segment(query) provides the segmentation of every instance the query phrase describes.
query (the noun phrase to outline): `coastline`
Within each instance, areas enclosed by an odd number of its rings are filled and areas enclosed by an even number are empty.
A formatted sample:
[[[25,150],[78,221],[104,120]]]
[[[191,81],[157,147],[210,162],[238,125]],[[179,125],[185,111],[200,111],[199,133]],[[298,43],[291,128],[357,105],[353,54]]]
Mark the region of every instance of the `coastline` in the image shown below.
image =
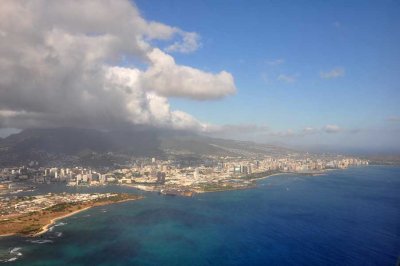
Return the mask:
[[[257,185],[251,185],[253,186],[234,187],[226,188],[222,186],[221,187],[220,189],[213,190],[209,190],[187,189],[185,188],[186,190],[194,193],[193,195],[187,196],[184,192],[176,194],[178,196],[190,197],[196,194],[198,194],[220,192],[228,191],[241,190],[254,188]],[[130,188],[134,188],[142,191],[151,192],[156,192],[161,193],[163,189],[157,188],[153,186],[149,186],[129,184],[122,184],[120,185],[125,186]],[[273,173],[275,174],[268,175],[258,178],[254,178],[253,181],[256,181],[267,178],[272,176],[286,174],[293,174],[291,173]]]
[[[51,227],[54,224],[59,220],[61,220],[68,217],[72,216],[78,213],[82,212],[91,208],[93,207],[89,206],[88,207],[66,214],[62,216],[51,219],[50,222],[42,227],[41,231],[38,232],[30,236],[32,237],[36,237],[41,235],[47,232]]]
[[[283,172],[281,173],[276,173],[269,175],[259,178],[255,179],[255,181],[256,181],[268,178],[274,176],[280,175],[284,175],[293,174],[288,172],[287,173]]]
[[[214,189],[206,190],[191,188],[178,188],[170,194],[164,194],[162,190],[158,187],[128,184],[121,184],[124,186],[138,189],[143,191],[156,192],[166,195],[177,196],[191,197],[197,194],[241,190],[255,188],[258,181],[274,176],[285,175],[291,175],[293,174],[311,176],[318,176],[326,174],[329,171],[338,170],[336,169],[327,169],[317,172],[285,172],[275,173],[256,178],[250,179],[248,180],[252,182],[247,185],[239,186],[235,187],[222,185]],[[54,224],[58,221],[97,206],[101,206],[144,198],[138,195],[133,198],[127,198],[117,201],[91,202],[90,203],[86,202],[70,208],[68,213],[63,212],[60,216],[50,217],[57,213],[49,213],[49,217],[42,217],[42,224],[45,224],[36,229],[30,229],[30,231],[23,231],[19,230],[11,233],[5,232],[4,234],[0,234],[0,238],[9,236],[18,235],[33,237],[39,236],[47,232],[51,227]],[[40,212],[35,214],[40,217],[44,214]],[[37,226],[37,223],[32,225]]]
[[[213,190],[202,190],[190,188],[185,188],[184,187],[185,191],[178,191],[182,188],[177,188],[178,193],[173,195],[179,196],[190,197],[196,194],[230,191],[239,190],[250,189],[255,187],[258,185],[254,185],[245,186],[239,187],[229,187],[229,188],[222,186],[220,188]],[[275,173],[256,178],[251,179],[251,181],[257,182],[257,181],[265,179],[273,176],[286,175],[296,174],[300,175],[313,176],[318,176],[325,175],[327,171],[332,170],[337,170],[335,169],[327,169],[317,172],[285,172]],[[162,193],[163,189],[158,187],[152,186],[147,186],[140,184],[141,185],[129,184],[120,184],[124,186],[137,189],[142,191],[151,192],[155,192]],[[190,196],[184,193],[188,191],[193,192]]]
[[[241,187],[229,188],[223,189],[223,188],[219,190],[205,191],[196,190],[195,192],[200,194],[207,193],[222,192],[227,191],[242,190],[255,188],[258,185],[254,185],[254,186]],[[263,177],[253,179],[253,181],[257,182],[257,181],[265,179],[273,176],[282,175],[293,174],[291,173],[274,173],[276,174],[267,175]]]
[[[49,223],[42,227],[41,231],[32,235],[28,235],[31,237],[36,237],[41,235],[47,232],[55,222],[74,215],[87,210],[95,207],[107,205],[112,204],[122,203],[124,202],[137,200],[142,198],[144,197],[140,197],[136,199],[126,199],[113,203],[108,203],[97,205],[89,206],[66,214],[62,216],[51,219]]]
[[[291,175],[291,174],[295,175],[312,176],[318,176],[325,175],[327,171],[335,170],[337,169],[325,169],[325,170],[318,172],[286,172],[276,173],[269,175],[260,178],[254,179],[255,181],[267,178],[272,176],[283,175]]]
[[[39,231],[30,233],[24,233],[20,231],[9,233],[2,234],[1,233],[0,238],[5,237],[19,235],[25,237],[37,237],[47,232],[52,226],[54,224],[58,221],[63,219],[77,214],[81,212],[85,211],[94,207],[103,206],[113,204],[122,203],[124,202],[137,200],[143,198],[143,196],[136,196],[133,198],[129,198],[118,201],[95,202],[90,206],[83,207],[83,208],[72,211],[73,212],[64,213],[60,216],[59,216],[52,218],[42,226],[41,226]],[[40,212],[35,214],[40,215]]]
[[[16,233],[7,233],[9,234],[4,234],[0,235],[0,239],[2,237],[6,237],[16,235]]]
[[[252,189],[256,187],[257,186],[249,186],[245,187],[241,187],[229,188],[217,190],[204,191],[202,190],[195,190],[195,193],[201,194],[208,193],[222,192],[229,191],[241,190]]]

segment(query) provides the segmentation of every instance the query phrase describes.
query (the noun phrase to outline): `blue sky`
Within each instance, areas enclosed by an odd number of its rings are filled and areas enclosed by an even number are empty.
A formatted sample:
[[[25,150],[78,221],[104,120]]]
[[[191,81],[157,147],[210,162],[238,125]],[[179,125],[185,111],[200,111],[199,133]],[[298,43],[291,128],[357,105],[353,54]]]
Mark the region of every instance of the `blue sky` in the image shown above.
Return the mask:
[[[217,72],[225,69],[234,76],[237,89],[237,94],[218,101],[192,101],[184,99],[170,99],[172,107],[188,112],[203,121],[218,124],[255,124],[269,127],[269,133],[238,137],[264,141],[286,142],[294,145],[309,144],[360,148],[387,149],[400,146],[398,139],[400,114],[400,2],[396,1],[172,1],[158,1],[140,0],[135,3],[145,18],[199,33],[201,37],[201,48],[190,54],[173,54],[177,63],[192,66],[206,71]],[[313,134],[312,138],[297,135],[306,128],[321,129],[327,125],[334,125],[340,128],[339,134]],[[370,143],[382,137],[387,140],[374,146]],[[284,134],[289,131],[294,134]]]

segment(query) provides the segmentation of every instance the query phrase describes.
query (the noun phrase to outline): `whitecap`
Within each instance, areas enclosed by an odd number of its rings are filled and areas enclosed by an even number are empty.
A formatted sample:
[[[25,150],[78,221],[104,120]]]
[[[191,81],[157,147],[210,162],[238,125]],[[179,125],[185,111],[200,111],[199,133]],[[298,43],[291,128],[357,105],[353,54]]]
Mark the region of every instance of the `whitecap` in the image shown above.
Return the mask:
[[[68,223],[61,222],[54,225],[55,226],[59,227],[57,226],[63,226],[67,224]]]
[[[53,241],[48,239],[44,239],[42,240],[27,240],[28,242],[38,244],[53,243]]]
[[[10,254],[13,254],[19,251],[20,249],[21,251],[21,247],[14,247],[16,248],[12,248],[10,251]]]
[[[7,262],[12,262],[17,260],[19,258],[17,257],[13,257],[9,259],[8,258]]]

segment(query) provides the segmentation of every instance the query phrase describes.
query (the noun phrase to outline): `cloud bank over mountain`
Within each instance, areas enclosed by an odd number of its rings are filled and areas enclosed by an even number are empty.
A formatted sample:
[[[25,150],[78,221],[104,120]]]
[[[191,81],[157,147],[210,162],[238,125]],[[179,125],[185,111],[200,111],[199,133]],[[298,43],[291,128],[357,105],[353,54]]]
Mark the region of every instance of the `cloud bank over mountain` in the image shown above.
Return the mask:
[[[0,92],[0,128],[12,128],[68,126],[105,128],[138,124],[159,127],[205,131],[209,126],[187,113],[172,109],[168,101],[168,97],[178,97],[194,100],[216,100],[235,93],[236,89],[233,76],[229,72],[210,73],[192,67],[177,64],[169,52],[178,52],[187,53],[195,51],[200,46],[198,34],[143,18],[135,5],[125,0],[108,1],[104,0],[94,1],[29,1],[7,0],[2,2],[0,13]],[[155,42],[165,44],[165,50],[155,46]]]

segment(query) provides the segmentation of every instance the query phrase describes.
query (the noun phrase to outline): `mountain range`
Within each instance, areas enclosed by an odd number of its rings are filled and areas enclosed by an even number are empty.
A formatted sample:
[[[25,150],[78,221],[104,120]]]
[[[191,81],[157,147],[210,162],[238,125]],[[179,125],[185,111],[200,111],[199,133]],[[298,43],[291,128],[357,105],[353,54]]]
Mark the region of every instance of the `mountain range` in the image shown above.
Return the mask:
[[[34,160],[42,163],[69,158],[84,158],[90,156],[121,156],[151,157],[164,158],[171,156],[190,156],[194,157],[211,156],[253,156],[269,154],[273,155],[292,152],[288,149],[272,145],[260,144],[252,142],[214,138],[184,131],[173,131],[149,129],[138,129],[103,131],[94,129],[72,128],[59,128],[39,129],[27,129],[0,140],[0,165],[14,165]]]

